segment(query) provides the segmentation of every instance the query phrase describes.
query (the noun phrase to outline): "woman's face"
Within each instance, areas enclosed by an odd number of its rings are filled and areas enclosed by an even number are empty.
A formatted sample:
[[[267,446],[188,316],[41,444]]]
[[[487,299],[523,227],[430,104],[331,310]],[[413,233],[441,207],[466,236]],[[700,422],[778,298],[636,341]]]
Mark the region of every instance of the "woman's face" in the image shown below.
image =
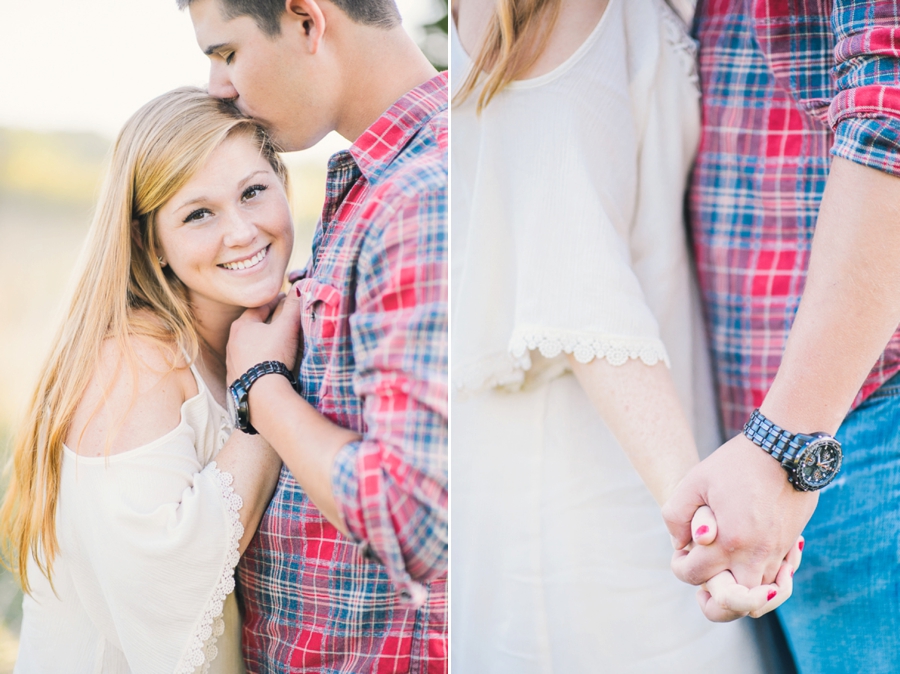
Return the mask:
[[[224,141],[211,155],[205,165],[157,212],[158,237],[164,260],[189,290],[190,299],[195,308],[216,309],[259,307],[271,301],[281,290],[293,243],[293,228],[286,195],[281,181],[252,139],[244,135],[236,135]]]

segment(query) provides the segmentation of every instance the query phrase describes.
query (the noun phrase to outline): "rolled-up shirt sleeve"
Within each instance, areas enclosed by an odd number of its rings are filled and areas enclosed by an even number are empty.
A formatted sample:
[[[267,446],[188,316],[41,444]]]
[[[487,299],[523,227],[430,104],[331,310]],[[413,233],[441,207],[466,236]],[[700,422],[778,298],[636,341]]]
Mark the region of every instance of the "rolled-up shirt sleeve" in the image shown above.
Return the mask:
[[[900,177],[900,6],[893,0],[837,0],[831,19],[836,41],[834,74],[838,92],[830,104],[829,121],[836,134],[832,154]]]
[[[365,431],[362,440],[345,445],[336,458],[332,475],[334,494],[350,534],[383,564],[403,599],[415,605],[424,601],[426,593],[422,584],[446,572],[448,557],[448,261],[446,168],[436,164],[434,171],[395,181],[373,200],[365,216],[371,223],[360,255],[356,307],[350,319],[355,365],[354,390],[364,401]]]

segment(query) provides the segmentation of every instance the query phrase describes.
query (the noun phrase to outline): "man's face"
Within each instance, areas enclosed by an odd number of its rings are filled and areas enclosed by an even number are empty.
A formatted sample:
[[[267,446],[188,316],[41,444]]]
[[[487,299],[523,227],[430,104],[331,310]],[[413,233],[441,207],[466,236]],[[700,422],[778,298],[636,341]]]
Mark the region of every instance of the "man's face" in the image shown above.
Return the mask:
[[[332,101],[323,56],[309,53],[304,37],[285,25],[279,35],[270,37],[260,29],[253,18],[245,16],[229,19],[224,16],[220,0],[195,0],[189,7],[199,47],[211,58],[209,92],[218,98],[233,99],[240,111],[265,126],[282,149],[288,151],[304,149],[312,146],[333,129]]]

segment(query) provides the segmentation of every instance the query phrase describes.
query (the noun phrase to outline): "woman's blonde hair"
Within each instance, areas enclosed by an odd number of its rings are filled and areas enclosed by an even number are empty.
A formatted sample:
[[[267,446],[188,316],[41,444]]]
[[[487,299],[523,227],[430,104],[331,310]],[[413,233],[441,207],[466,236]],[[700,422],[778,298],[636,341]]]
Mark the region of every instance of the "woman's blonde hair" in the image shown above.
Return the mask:
[[[257,123],[243,116],[232,106],[197,88],[178,88],[147,103],[126,122],[115,143],[70,300],[13,446],[11,481],[0,511],[0,554],[27,593],[30,589],[27,571],[29,556],[35,560],[40,571],[50,579],[53,562],[59,550],[55,523],[65,437],[82,396],[96,371],[103,342],[112,338],[134,368],[135,362],[129,336],[141,335],[160,340],[176,353],[185,352],[193,361],[200,348],[185,286],[170,270],[161,267],[156,229],[156,213],[204,164],[212,152],[226,139],[240,133],[253,140],[286,186],[286,172],[269,137]]]
[[[534,65],[545,49],[560,11],[561,0],[496,0],[494,11],[489,23],[484,40],[465,81],[455,97],[455,102],[459,104],[471,96],[483,78],[484,82],[478,97],[476,109],[480,113],[497,93],[524,74]]]

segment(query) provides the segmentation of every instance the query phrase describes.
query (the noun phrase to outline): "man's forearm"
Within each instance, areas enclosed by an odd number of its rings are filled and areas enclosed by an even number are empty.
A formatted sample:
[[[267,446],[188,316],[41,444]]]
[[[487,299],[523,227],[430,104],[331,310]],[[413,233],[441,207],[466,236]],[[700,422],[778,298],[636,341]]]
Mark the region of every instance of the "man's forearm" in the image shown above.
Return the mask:
[[[269,375],[256,382],[251,390],[249,399],[251,424],[274,448],[299,484],[326,518],[345,535],[349,534],[333,492],[332,481],[332,468],[335,457],[343,446],[360,438],[357,433],[336,425],[323,416],[292,389],[286,378],[276,375]]]
[[[763,413],[777,424],[794,432],[836,431],[869,372],[900,322],[900,178],[835,157],[819,213],[806,285],[777,376],[761,408]]]

